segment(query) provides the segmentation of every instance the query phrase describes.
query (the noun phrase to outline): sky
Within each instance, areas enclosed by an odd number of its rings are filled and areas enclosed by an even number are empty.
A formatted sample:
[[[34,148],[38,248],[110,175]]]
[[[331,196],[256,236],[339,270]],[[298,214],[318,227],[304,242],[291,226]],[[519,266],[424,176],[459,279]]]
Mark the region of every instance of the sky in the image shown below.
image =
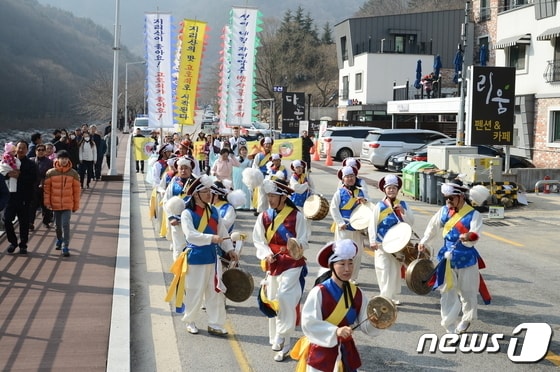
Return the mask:
[[[300,4],[304,9],[305,13],[309,12],[319,29],[327,22],[332,26],[352,16],[366,0],[284,0],[280,1],[270,0],[249,0],[233,2],[229,0],[119,0],[119,22],[121,30],[121,44],[127,47],[130,51],[138,56],[143,56],[144,34],[144,13],[149,12],[171,12],[177,25],[180,19],[186,18],[206,21],[210,29],[207,50],[207,57],[211,60],[217,60],[220,47],[220,34],[223,27],[228,22],[229,12],[232,6],[245,6],[256,7],[261,11],[263,18],[272,17],[281,19],[287,10],[296,10]],[[53,6],[70,12],[79,17],[91,18],[94,22],[106,28],[113,33],[115,22],[115,13],[117,0],[37,0],[40,4]]]

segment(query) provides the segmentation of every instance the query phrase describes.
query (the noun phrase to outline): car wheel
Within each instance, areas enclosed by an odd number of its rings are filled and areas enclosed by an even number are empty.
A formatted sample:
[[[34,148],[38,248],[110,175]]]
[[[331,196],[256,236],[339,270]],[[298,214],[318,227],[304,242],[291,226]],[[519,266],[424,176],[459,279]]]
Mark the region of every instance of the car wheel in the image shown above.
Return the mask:
[[[353,151],[347,148],[343,148],[339,150],[336,156],[341,161],[349,157],[352,157],[353,155]]]
[[[258,133],[256,137],[257,137],[257,141],[258,139],[259,141],[264,138],[264,135],[260,133]]]
[[[384,170],[388,168],[387,167],[388,159],[386,160],[384,165],[377,165],[372,163],[376,169],[380,170]]]

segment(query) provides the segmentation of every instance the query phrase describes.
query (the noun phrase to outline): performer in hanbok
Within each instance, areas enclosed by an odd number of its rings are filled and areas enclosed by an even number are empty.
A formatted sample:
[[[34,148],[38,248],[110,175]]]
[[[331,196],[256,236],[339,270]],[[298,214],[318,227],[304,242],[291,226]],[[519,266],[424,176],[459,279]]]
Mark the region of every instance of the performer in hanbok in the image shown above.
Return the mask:
[[[267,196],[270,208],[259,214],[253,232],[253,239],[257,258],[265,261],[268,282],[266,295],[268,299],[278,301],[279,309],[275,317],[269,318],[269,341],[273,350],[277,352],[274,357],[274,361],[283,361],[289,353],[291,343],[290,339],[295,330],[297,314],[304,286],[304,278],[307,273],[305,258],[295,259],[290,256],[287,250],[288,238],[295,238],[304,251],[308,248],[307,236],[305,219],[289,198],[293,191],[286,184],[279,181],[264,180],[262,187]]]
[[[436,271],[436,275],[430,283],[435,288],[439,288],[441,293],[441,324],[448,333],[464,333],[470,326],[472,321],[477,319],[477,292],[479,292],[486,304],[490,304],[491,298],[483,279],[479,272],[485,265],[479,253],[474,246],[478,241],[483,222],[481,214],[466,202],[465,194],[469,189],[458,179],[451,182],[442,184],[441,191],[447,203],[430,219],[419,245],[419,251],[423,251],[428,243],[435,237],[438,232],[442,232],[444,243],[438,253],[439,262]]]
[[[359,159],[351,157],[347,157],[349,158],[345,158],[342,162],[342,166],[349,166],[353,167],[356,171],[356,180],[355,185],[358,187],[362,188],[362,192],[364,193],[366,199],[369,199],[368,189],[367,184],[365,180],[359,176],[359,172],[361,168],[361,162]]]
[[[271,159],[271,152],[274,141],[271,137],[263,137],[260,141],[262,152],[257,153],[254,157],[252,167],[261,171],[265,178],[268,174],[268,170],[267,165]],[[253,190],[254,193],[253,198],[256,201],[252,204],[256,209],[255,216],[267,209],[268,207],[266,194],[262,191],[262,187],[258,187]]]
[[[236,218],[237,218],[236,207],[237,206],[244,202],[244,193],[240,190],[232,190],[232,183],[229,179],[222,181],[215,181],[211,188],[212,194],[211,204],[218,209],[219,214],[230,236],[234,230]],[[241,252],[243,241],[241,240],[232,242],[237,253],[240,254]],[[220,251],[220,255],[223,256],[225,252]]]
[[[375,252],[375,270],[381,296],[388,298],[398,305],[400,302],[396,297],[401,291],[402,280],[401,275],[401,270],[402,262],[398,260],[394,254],[388,253],[383,249],[383,239],[388,230],[392,227],[401,222],[405,222],[411,225],[414,223],[414,216],[412,211],[406,202],[397,199],[399,190],[402,186],[402,180],[398,177],[394,175],[387,175],[380,180],[378,184],[380,190],[385,193],[385,197],[374,206],[372,218],[368,229],[369,235],[370,246]]]
[[[268,179],[275,180],[279,179],[286,181],[288,180],[288,174],[287,170],[283,164],[282,166],[282,156],[276,153],[272,153],[270,162],[267,165],[267,169]]]
[[[368,301],[366,294],[359,288],[349,281],[353,272],[354,258],[358,251],[358,247],[350,238],[329,243],[320,250],[317,256],[318,265],[331,271],[331,277],[312,288],[307,297],[302,312],[302,329],[305,336],[298,341],[291,353],[292,358],[299,360],[296,371],[357,371],[361,364],[361,360],[353,336],[355,328],[371,336],[380,334],[368,319],[367,307]]]
[[[310,177],[306,172],[307,168],[307,164],[301,160],[294,160],[291,164],[291,168],[293,172],[289,179],[289,185],[294,191],[290,198],[302,213],[303,206],[308,197],[313,194],[313,184]],[[310,237],[312,229],[311,220],[306,219],[308,238],[308,242]]]
[[[174,262],[187,243],[184,234],[181,228],[181,214],[184,209],[184,203],[188,198],[186,194],[187,189],[197,178],[191,173],[196,163],[193,159],[182,157],[177,160],[176,165],[178,172],[171,180],[165,191],[163,202],[164,210],[167,216],[168,230],[172,241],[171,246],[173,253]],[[176,202],[177,210],[170,210],[174,202],[167,203],[175,196],[179,197],[183,203],[182,208],[180,203]],[[180,213],[175,213],[179,211],[180,209]]]
[[[208,330],[210,334],[223,336],[228,333],[224,327],[226,320],[225,301],[223,283],[219,280],[221,276],[221,266],[218,259],[217,254],[219,248],[223,249],[231,261],[237,261],[239,258],[233,247],[231,240],[223,238],[228,237],[227,230],[216,208],[210,205],[212,181],[210,177],[203,175],[193,182],[187,190],[187,195],[191,197],[186,204],[186,208],[181,215],[181,225],[188,243],[185,250],[185,256],[181,255],[179,259],[186,258],[188,267],[186,272],[184,297],[185,313],[182,319],[186,324],[187,331],[192,334],[196,334],[200,331],[195,324],[195,320],[201,309],[204,299],[208,322]]]
[[[249,189],[243,181],[243,170],[251,167],[252,161],[248,157],[248,151],[246,145],[239,145],[238,149],[239,155],[236,157],[240,165],[233,168],[233,185],[235,190],[242,190],[245,195],[245,201],[239,208],[242,210],[246,210],[250,209],[251,201],[251,193]]]
[[[363,250],[363,235],[361,231],[355,229],[350,223],[350,218],[353,210],[360,204],[368,201],[362,188],[355,185],[356,179],[357,169],[350,166],[345,166],[340,169],[337,174],[339,179],[343,183],[334,193],[330,204],[329,211],[333,219],[334,239],[337,240],[350,239],[358,244],[358,252],[354,258],[354,270],[351,280],[353,284],[357,284]]]

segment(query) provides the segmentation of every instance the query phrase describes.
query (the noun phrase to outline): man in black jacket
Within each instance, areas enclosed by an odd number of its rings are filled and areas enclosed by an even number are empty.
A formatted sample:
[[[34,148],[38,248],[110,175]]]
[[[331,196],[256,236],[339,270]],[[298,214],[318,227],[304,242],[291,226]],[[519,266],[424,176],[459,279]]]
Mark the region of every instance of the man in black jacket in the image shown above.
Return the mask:
[[[301,136],[302,142],[302,159],[307,165],[307,170],[310,171],[311,169],[311,158],[310,151],[314,144],[313,140],[308,136],[308,132],[307,131],[303,131]]]
[[[21,140],[16,144],[17,152],[17,156],[21,163],[20,170],[13,170],[7,173],[7,177],[12,177],[17,178],[17,192],[10,192],[10,197],[6,208],[4,212],[4,221],[7,240],[11,243],[6,251],[10,254],[14,253],[15,249],[19,246],[20,249],[19,254],[27,254],[27,244],[29,236],[29,227],[30,223],[29,218],[30,214],[30,210],[34,195],[34,188],[37,183],[38,173],[36,164],[27,157],[28,147],[28,142]],[[17,215],[20,235],[18,245],[18,238],[15,232],[14,222]]]

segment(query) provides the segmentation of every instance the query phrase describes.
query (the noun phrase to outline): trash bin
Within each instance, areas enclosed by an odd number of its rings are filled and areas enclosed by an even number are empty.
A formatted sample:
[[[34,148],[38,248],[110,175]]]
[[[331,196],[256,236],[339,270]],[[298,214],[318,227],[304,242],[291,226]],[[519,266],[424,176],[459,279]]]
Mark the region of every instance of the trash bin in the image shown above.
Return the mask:
[[[403,194],[410,196],[415,199],[419,199],[419,170],[425,168],[435,168],[435,165],[433,163],[422,161],[417,161],[409,164],[402,170],[403,180],[403,185],[402,190]]]
[[[425,202],[432,204],[437,204],[437,196],[439,192],[439,185],[436,176],[437,172],[441,173],[441,171],[437,169],[430,169],[424,171],[426,180],[426,198]]]
[[[427,179],[426,169],[421,169],[419,172],[419,200],[423,202],[427,201],[426,191],[426,187]]]

